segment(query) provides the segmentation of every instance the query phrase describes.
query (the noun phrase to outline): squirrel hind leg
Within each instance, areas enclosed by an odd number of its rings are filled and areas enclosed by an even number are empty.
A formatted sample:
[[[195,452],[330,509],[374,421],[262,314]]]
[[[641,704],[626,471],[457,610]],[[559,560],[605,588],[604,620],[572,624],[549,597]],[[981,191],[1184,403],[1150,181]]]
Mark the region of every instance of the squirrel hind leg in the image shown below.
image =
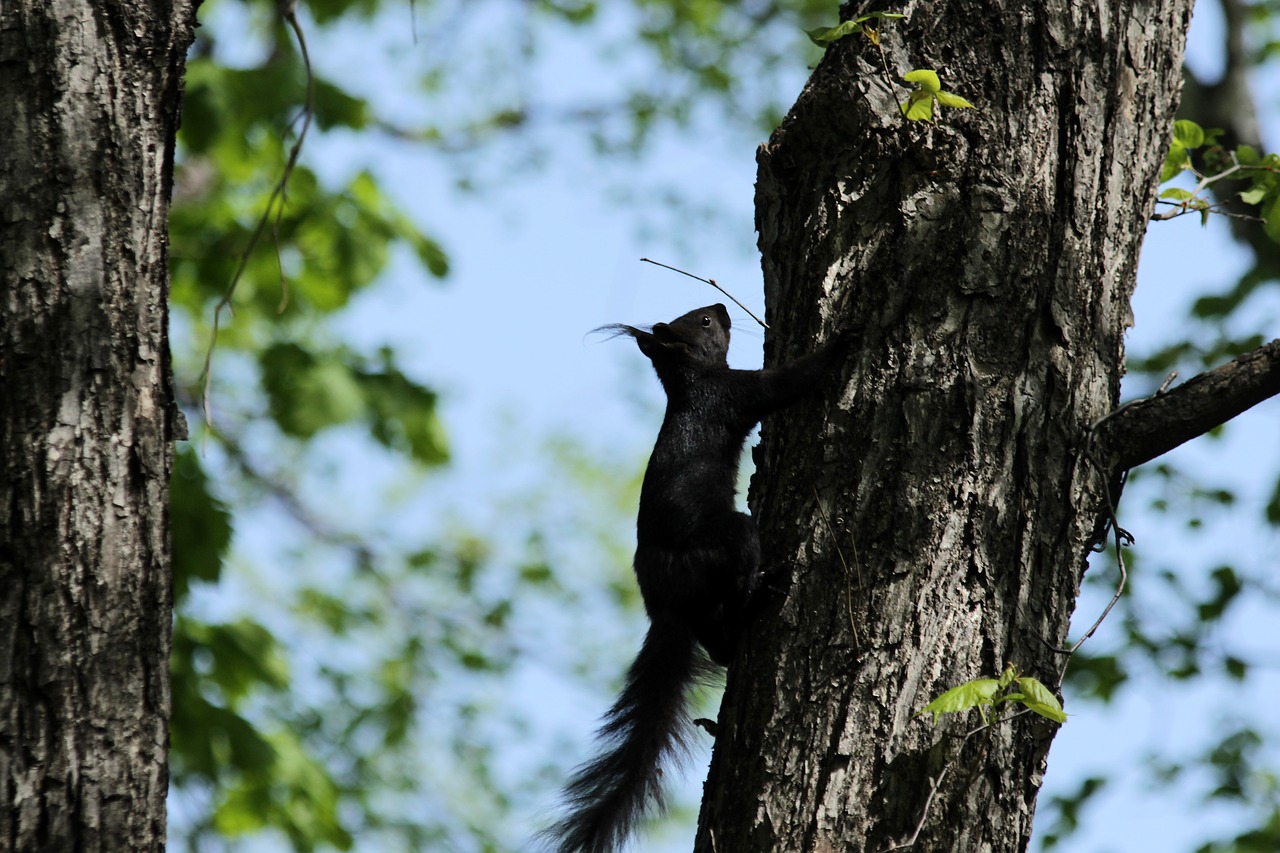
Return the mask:
[[[736,651],[739,632],[728,625],[722,608],[718,608],[715,612],[694,627],[695,636],[713,662],[722,666],[727,666],[731,663]]]

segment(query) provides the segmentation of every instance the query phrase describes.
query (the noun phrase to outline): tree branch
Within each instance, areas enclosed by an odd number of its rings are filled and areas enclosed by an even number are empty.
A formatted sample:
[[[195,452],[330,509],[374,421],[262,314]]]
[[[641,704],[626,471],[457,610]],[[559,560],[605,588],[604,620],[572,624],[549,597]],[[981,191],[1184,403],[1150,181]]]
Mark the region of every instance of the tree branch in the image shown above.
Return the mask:
[[[1147,462],[1231,419],[1255,405],[1280,393],[1280,339],[1276,339],[1217,368],[1198,375],[1167,393],[1140,400],[1116,410],[1105,426],[1105,445],[1118,469],[1125,470]]]

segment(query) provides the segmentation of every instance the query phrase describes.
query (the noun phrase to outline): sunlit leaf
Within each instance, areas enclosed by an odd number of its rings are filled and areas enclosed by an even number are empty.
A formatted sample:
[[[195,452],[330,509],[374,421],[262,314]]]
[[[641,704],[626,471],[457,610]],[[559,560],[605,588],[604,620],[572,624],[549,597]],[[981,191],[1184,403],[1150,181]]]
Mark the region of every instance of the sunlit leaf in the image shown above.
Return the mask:
[[[1263,207],[1264,227],[1265,232],[1273,241],[1280,242],[1280,194],[1271,198]]]
[[[1235,151],[1236,157],[1239,163],[1246,166],[1258,166],[1261,162],[1262,158],[1257,149],[1250,145],[1242,144]]]
[[[1023,695],[1021,699],[1022,704],[1037,714],[1059,723],[1065,723],[1066,717],[1056,697],[1040,682],[1035,678],[1023,676],[1016,680]]]
[[[826,47],[831,43],[845,36],[862,32],[863,28],[859,22],[850,20],[833,27],[817,28],[805,31],[811,41],[821,47]]]
[[[951,108],[973,108],[973,104],[961,97],[952,93],[944,91],[940,91],[936,93],[936,98],[941,105]]]
[[[998,679],[984,678],[971,681],[948,690],[930,702],[915,715],[919,716],[926,713],[933,714],[935,725],[941,714],[962,712],[979,706],[991,704],[1000,687]]]
[[[1174,142],[1186,149],[1195,149],[1204,144],[1205,138],[1204,130],[1195,121],[1185,120],[1176,120],[1174,126]]]
[[[908,120],[933,120],[933,97],[925,92],[918,90],[899,106]]]
[[[209,481],[192,446],[183,444],[176,452],[170,487],[170,525],[172,540],[172,558],[175,595],[180,599],[186,595],[192,581],[214,582],[219,578],[222,562],[231,541],[231,515],[226,506],[211,493]]]
[[[941,89],[939,77],[935,71],[926,69],[918,69],[909,72],[903,75],[903,79],[907,82],[916,84],[919,89],[932,95],[936,95]]]
[[[1181,145],[1175,142],[1171,146],[1166,156],[1159,179],[1161,183],[1171,180],[1179,175],[1189,162],[1187,150]]]

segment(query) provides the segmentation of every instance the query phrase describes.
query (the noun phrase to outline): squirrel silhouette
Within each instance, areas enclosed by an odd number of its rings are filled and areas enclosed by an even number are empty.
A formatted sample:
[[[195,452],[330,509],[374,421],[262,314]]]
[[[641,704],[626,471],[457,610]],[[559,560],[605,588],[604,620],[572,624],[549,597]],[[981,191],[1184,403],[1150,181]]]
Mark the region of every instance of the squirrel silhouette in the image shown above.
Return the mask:
[[[848,334],[787,366],[759,370],[737,370],[727,366],[731,320],[723,304],[702,307],[647,330],[620,323],[598,329],[632,337],[651,362],[668,398],[664,419],[643,479],[639,507],[634,568],[650,624],[642,648],[628,671],[623,691],[603,719],[598,735],[600,753],[575,771],[565,787],[565,815],[541,835],[558,853],[604,853],[618,849],[645,815],[665,808],[661,767],[687,749],[694,729],[686,711],[690,689],[732,659],[748,613],[748,604],[762,584],[760,541],[754,518],[735,509],[739,461],[746,438],[763,416],[817,390],[850,343]]]

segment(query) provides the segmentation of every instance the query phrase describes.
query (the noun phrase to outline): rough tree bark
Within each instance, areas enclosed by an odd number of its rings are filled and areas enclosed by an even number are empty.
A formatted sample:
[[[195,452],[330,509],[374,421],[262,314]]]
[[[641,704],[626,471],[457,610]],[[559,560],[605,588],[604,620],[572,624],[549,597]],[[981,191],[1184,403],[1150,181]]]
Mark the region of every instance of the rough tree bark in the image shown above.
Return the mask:
[[[1054,687],[1089,545],[1098,536],[1117,469],[1158,447],[1173,414],[1135,411],[1090,431],[1117,404],[1136,263],[1171,131],[1191,0],[1081,4],[1069,0],[945,2],[861,5],[910,16],[882,27],[888,71],[896,77],[916,67],[939,70],[943,87],[977,104],[973,111],[943,110],[936,124],[905,122],[895,110],[906,90],[889,91],[875,45],[854,35],[831,46],[785,121],[758,154],[757,221],[771,325],[767,362],[791,359],[840,326],[858,330],[863,344],[840,392],[767,422],[751,496],[770,564],[790,566],[794,580],[785,604],[762,620],[731,669],[698,833],[698,851],[882,851],[912,840],[917,851],[1023,851],[1055,724],[1027,714],[964,741],[974,720],[944,717],[937,728],[915,713],[944,690],[977,677],[997,675],[1008,661]],[[1275,394],[1280,375],[1274,351],[1258,356],[1269,368],[1247,371]],[[1222,405],[1219,423],[1244,406]]]
[[[171,172],[185,54],[194,33],[194,0],[131,3],[73,0],[17,0],[0,5],[0,457],[0,851],[155,850],[164,848],[171,594],[167,518],[168,479],[177,424],[168,384],[166,235]]]

